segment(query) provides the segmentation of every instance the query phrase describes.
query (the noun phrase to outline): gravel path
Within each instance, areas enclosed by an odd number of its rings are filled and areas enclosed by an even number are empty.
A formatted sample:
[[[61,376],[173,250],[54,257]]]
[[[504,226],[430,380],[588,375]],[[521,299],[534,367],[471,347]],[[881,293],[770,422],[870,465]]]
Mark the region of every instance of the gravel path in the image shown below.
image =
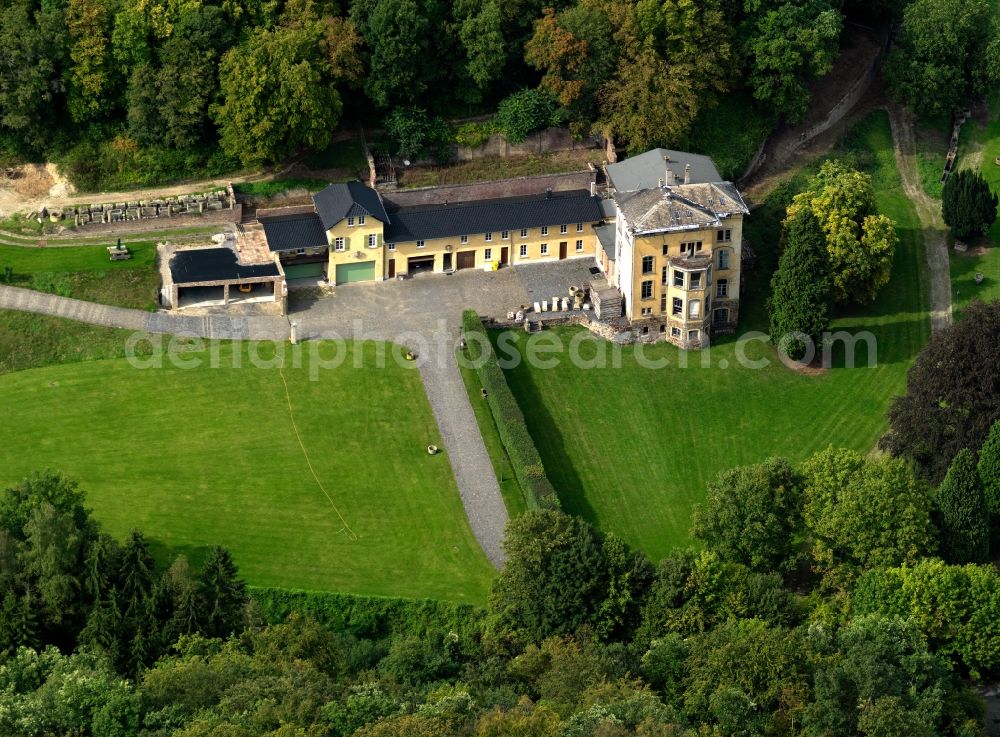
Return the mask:
[[[0,308],[53,316],[101,326],[160,334],[172,334],[224,340],[234,339],[257,340],[285,340],[289,335],[288,321],[282,317],[245,317],[221,315],[194,316],[160,312],[154,313],[87,302],[0,284]]]
[[[887,107],[892,131],[894,152],[902,180],[904,192],[913,204],[921,222],[925,243],[930,285],[931,329],[936,332],[952,323],[952,301],[949,258],[947,242],[947,229],[942,219],[940,202],[928,196],[921,185],[915,147],[913,115],[893,103]]]
[[[425,361],[421,361],[420,370],[427,397],[441,433],[443,448],[448,457],[472,531],[491,563],[498,568],[503,567],[504,559],[502,544],[508,515],[491,461],[487,452],[457,363],[454,346],[458,336],[456,328],[454,335],[439,335],[435,348]]]

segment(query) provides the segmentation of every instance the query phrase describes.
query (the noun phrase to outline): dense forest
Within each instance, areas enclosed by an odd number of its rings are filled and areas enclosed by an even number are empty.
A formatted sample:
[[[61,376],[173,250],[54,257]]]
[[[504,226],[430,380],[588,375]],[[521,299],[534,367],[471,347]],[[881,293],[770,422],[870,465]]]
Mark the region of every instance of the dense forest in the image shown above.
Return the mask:
[[[306,150],[324,150],[339,125],[421,130],[417,154],[434,154],[442,139],[475,143],[497,126],[512,138],[556,122],[578,133],[610,133],[636,151],[652,145],[680,145],[709,123],[720,101],[728,101],[733,133],[750,128],[759,140],[778,119],[800,119],[810,102],[809,83],[830,70],[848,14],[876,25],[902,15],[901,52],[891,65],[902,98],[918,107],[930,99],[934,110],[949,109],[996,77],[1000,47],[988,0],[914,0],[905,10],[892,0],[843,5],[829,0],[627,0],[483,0],[353,0],[348,6],[325,0],[4,0],[0,4],[0,146],[6,157],[58,160],[79,183],[100,183],[103,172],[131,170],[143,181],[261,165]],[[498,111],[496,120],[451,130],[443,119]],[[943,38],[946,20],[926,28],[916,21],[930,14],[940,18],[960,17],[964,32]],[[926,94],[921,91],[927,78],[935,81]]]
[[[153,558],[153,544],[136,531],[120,543],[102,532],[77,484],[49,471],[27,479],[0,495],[0,735],[75,737],[613,737],[855,737],[976,737],[984,734],[983,706],[972,685],[1000,678],[1000,574],[992,563],[1000,552],[1000,416],[996,395],[998,302],[972,305],[959,323],[936,334],[911,370],[906,393],[893,404],[885,455],[827,448],[797,465],[780,458],[725,471],[710,483],[691,525],[698,548],[676,550],[655,564],[617,537],[556,509],[533,509],[511,520],[506,537],[507,564],[496,579],[486,607],[249,588],[224,549],[208,550],[196,567],[183,556]]]

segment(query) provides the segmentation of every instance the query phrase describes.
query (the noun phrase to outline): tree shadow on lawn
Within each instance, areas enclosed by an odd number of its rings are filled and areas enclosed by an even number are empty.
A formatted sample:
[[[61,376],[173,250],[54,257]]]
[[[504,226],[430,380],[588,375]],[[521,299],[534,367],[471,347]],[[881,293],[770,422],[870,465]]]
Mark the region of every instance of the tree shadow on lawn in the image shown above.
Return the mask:
[[[533,372],[522,365],[505,372],[507,379],[524,415],[529,432],[537,447],[542,458],[546,473],[556,490],[563,508],[567,513],[579,515],[592,524],[597,524],[597,513],[586,499],[583,482],[569,459],[565,438],[556,421],[549,412],[542,395],[534,381]]]
[[[208,545],[168,544],[161,540],[147,537],[146,541],[150,551],[160,568],[167,569],[180,556],[185,556],[192,569],[200,570],[211,553],[213,547]]]

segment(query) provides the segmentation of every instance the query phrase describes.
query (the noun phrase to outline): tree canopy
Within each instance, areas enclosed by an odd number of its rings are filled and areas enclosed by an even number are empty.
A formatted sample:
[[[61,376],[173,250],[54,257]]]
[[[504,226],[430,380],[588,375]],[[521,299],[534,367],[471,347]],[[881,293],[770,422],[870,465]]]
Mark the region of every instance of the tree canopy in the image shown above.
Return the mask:
[[[980,173],[972,170],[961,170],[951,174],[944,186],[942,196],[942,217],[957,238],[969,238],[985,234],[996,219],[998,199]]]
[[[908,371],[906,393],[894,399],[889,411],[889,431],[880,442],[882,447],[897,455],[912,458],[927,477],[937,482],[943,478],[954,457],[964,448],[979,450],[993,424],[1000,418],[1000,344],[1000,302],[983,303],[976,301],[963,310],[961,320],[933,334]]]
[[[827,251],[832,272],[834,295],[837,302],[871,303],[888,282],[897,238],[893,221],[879,212],[870,175],[851,169],[841,162],[828,159],[810,180],[805,190],[796,195],[787,210],[786,229],[801,211],[810,208],[826,235]]]
[[[769,307],[771,340],[795,361],[801,359],[807,351],[809,340],[816,351],[821,350],[824,333],[829,326],[833,311],[833,285],[826,236],[812,209],[803,209],[794,219],[787,223],[783,233],[783,248],[777,270],[772,278]]]
[[[987,0],[911,0],[904,9],[899,37],[886,63],[886,77],[892,92],[900,101],[921,114],[933,115],[950,114],[1000,80],[1000,22],[993,4]]]

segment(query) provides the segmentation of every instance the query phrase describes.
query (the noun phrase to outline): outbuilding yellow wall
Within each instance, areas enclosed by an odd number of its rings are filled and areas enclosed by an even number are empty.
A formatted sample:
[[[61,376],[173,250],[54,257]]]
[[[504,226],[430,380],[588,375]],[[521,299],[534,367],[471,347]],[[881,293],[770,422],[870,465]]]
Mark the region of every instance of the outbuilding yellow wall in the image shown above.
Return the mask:
[[[385,269],[383,223],[372,216],[366,216],[364,224],[348,225],[347,218],[341,221],[327,231],[327,237],[330,247],[329,252],[328,279],[332,281],[335,279],[337,264],[375,261],[375,280],[385,279]],[[345,247],[343,251],[335,251],[335,242],[338,237],[345,238]],[[376,236],[376,244],[374,248],[368,246],[368,238],[371,234]],[[361,252],[363,256],[357,257],[357,252]]]

